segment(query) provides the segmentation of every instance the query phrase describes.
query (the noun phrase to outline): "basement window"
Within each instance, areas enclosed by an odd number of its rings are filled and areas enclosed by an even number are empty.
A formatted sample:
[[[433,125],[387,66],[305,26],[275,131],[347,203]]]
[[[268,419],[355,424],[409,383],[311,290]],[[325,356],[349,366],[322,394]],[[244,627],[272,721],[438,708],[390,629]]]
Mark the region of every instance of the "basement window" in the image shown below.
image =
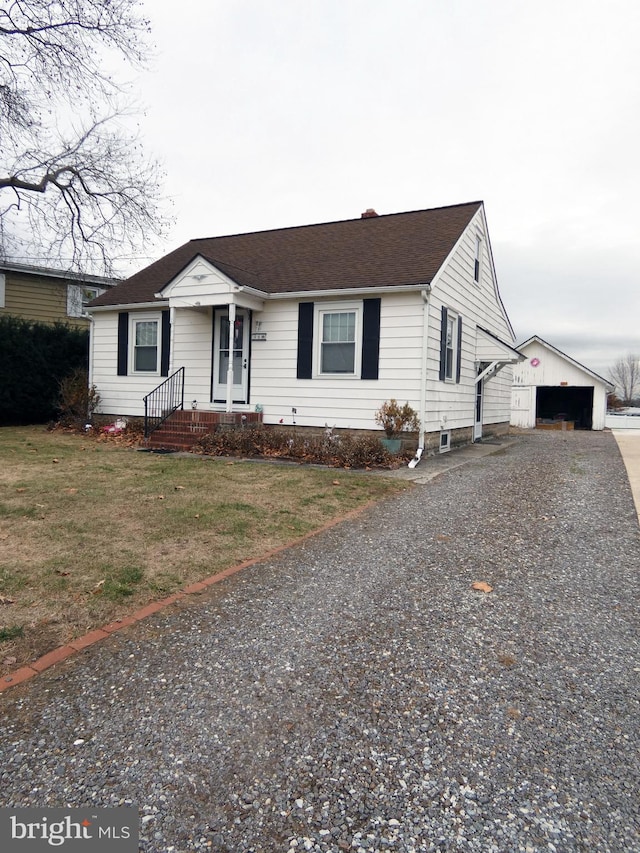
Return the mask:
[[[442,453],[446,452],[450,450],[450,431],[444,431],[440,433],[440,439],[439,452]]]

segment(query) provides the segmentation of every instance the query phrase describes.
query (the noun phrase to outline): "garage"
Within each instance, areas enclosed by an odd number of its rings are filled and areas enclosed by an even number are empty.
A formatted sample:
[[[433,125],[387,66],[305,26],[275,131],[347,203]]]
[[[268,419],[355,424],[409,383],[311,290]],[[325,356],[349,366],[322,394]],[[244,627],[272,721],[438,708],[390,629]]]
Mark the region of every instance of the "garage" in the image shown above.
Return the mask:
[[[511,425],[523,428],[578,430],[604,430],[607,394],[613,390],[613,385],[603,378],[538,336],[534,336],[516,348],[526,357],[523,361],[513,366]]]

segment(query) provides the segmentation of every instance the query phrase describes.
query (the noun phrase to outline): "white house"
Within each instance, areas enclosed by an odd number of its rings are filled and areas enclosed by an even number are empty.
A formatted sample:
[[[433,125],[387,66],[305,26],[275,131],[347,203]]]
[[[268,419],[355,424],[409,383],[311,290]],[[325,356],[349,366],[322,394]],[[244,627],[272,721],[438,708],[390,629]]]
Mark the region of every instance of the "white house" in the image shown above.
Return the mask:
[[[514,368],[513,379],[511,424],[523,428],[533,428],[537,425],[548,426],[564,424],[576,429],[601,430],[605,428],[605,420],[607,395],[615,387],[603,378],[556,348],[538,336],[533,336],[517,348],[526,358]]]
[[[115,416],[143,416],[145,397],[166,380],[164,388],[146,402],[166,410],[177,403],[203,421],[206,412],[230,419],[262,419],[265,424],[376,430],[374,414],[384,400],[408,401],[419,413],[425,447],[438,449],[509,429],[512,364],[522,357],[513,347],[513,332],[498,291],[483,202],[474,202],[449,207],[380,216],[370,209],[358,219],[190,241],[92,302],[91,379],[101,397],[101,412]]]

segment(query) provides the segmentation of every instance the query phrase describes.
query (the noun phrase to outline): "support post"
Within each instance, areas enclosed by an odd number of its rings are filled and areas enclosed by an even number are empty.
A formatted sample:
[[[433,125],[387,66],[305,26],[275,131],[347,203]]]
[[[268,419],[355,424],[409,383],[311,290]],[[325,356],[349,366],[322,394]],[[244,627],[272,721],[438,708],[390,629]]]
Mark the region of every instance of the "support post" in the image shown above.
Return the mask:
[[[231,414],[233,406],[233,364],[234,342],[234,331],[236,315],[236,307],[234,303],[229,304],[229,338],[228,361],[227,376],[226,399],[226,412]]]

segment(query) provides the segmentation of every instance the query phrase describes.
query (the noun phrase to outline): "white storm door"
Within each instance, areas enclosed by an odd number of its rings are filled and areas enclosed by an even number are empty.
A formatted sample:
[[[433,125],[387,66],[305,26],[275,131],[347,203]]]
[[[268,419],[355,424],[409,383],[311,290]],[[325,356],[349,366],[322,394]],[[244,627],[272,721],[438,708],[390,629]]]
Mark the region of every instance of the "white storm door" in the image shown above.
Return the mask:
[[[484,378],[476,382],[474,419],[473,436],[473,441],[479,441],[482,437],[482,425],[483,403],[483,392]]]
[[[229,359],[232,360],[233,370],[232,403],[246,403],[248,399],[249,353],[249,311],[237,307],[233,331],[230,330],[228,309],[214,309],[213,361],[212,370],[212,402],[226,403]]]

